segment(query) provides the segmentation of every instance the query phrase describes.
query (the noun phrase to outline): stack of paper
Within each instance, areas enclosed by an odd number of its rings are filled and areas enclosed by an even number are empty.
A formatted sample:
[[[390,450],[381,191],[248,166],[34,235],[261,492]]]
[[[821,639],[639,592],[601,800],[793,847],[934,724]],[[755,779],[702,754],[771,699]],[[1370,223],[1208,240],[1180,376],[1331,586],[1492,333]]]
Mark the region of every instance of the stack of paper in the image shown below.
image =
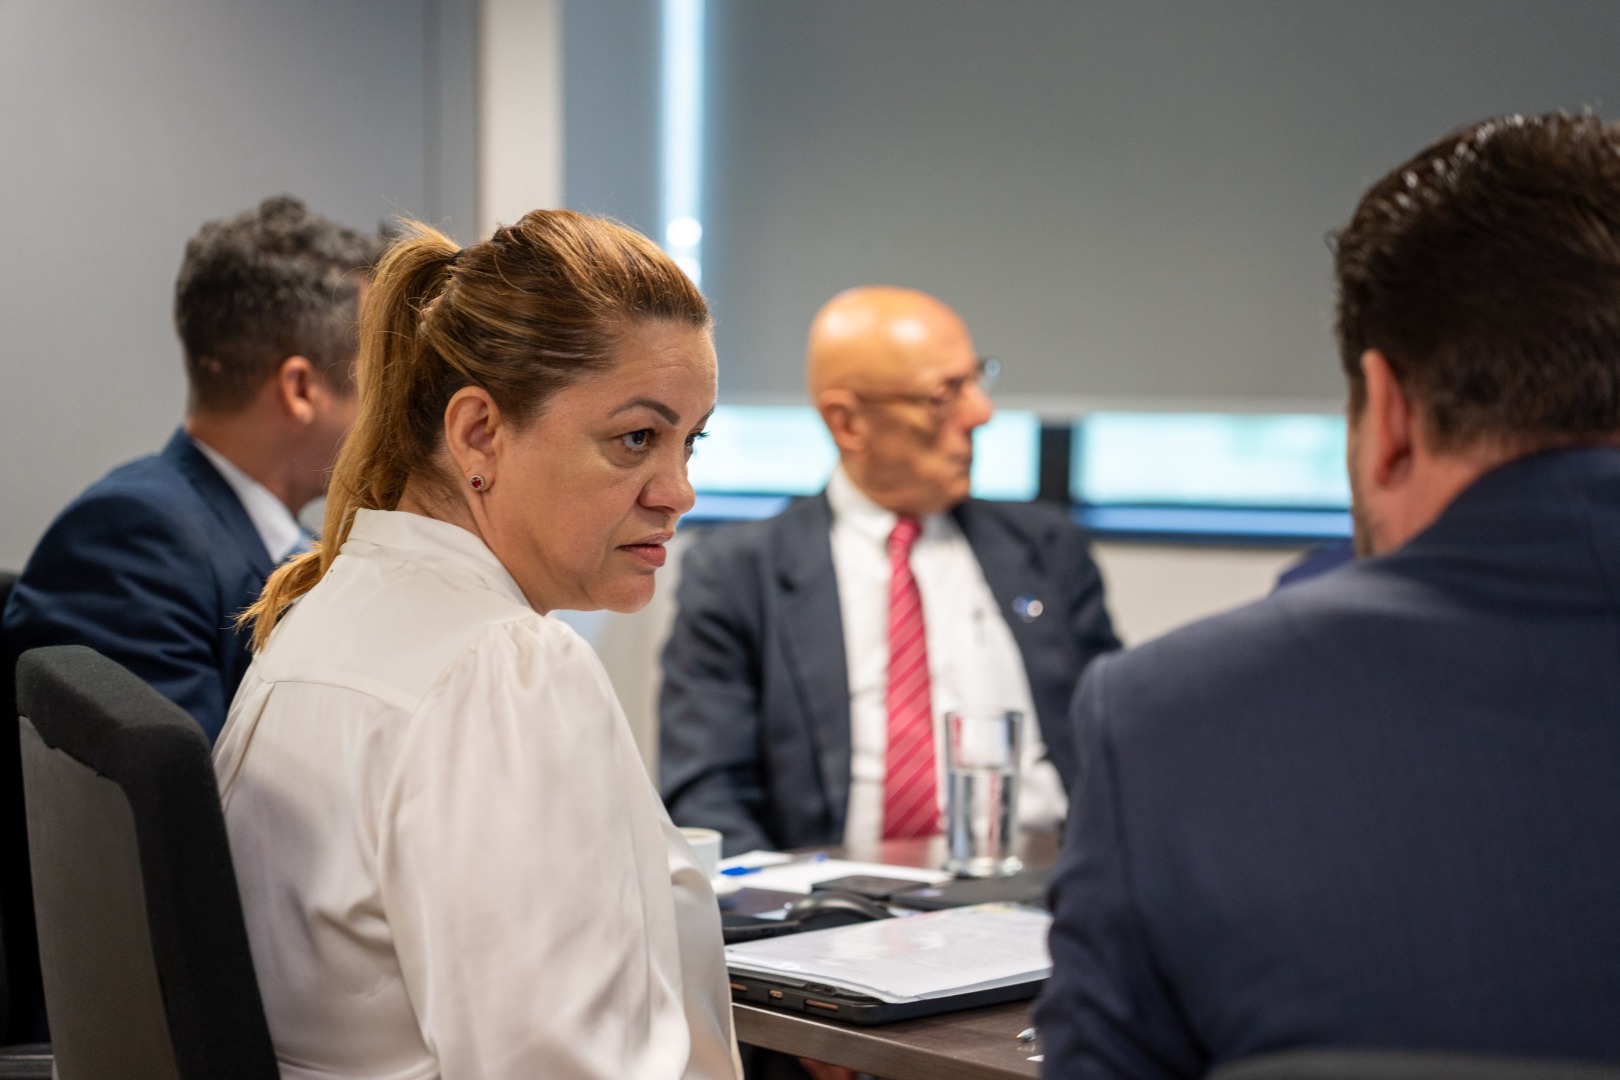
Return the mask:
[[[1046,940],[1051,921],[1049,913],[1013,905],[988,904],[865,923],[727,946],[727,965],[734,972],[814,983],[895,1003],[913,1002],[1038,981],[1049,976],[1051,967]]]

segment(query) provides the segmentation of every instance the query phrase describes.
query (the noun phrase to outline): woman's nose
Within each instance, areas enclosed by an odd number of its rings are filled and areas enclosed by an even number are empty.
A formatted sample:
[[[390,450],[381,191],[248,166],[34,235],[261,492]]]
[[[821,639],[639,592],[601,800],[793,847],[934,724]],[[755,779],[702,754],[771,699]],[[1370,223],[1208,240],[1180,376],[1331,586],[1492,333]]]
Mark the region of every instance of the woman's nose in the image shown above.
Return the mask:
[[[679,516],[689,512],[695,504],[695,492],[689,480],[686,463],[683,459],[679,463],[660,469],[643,490],[642,503],[650,508],[667,511]]]

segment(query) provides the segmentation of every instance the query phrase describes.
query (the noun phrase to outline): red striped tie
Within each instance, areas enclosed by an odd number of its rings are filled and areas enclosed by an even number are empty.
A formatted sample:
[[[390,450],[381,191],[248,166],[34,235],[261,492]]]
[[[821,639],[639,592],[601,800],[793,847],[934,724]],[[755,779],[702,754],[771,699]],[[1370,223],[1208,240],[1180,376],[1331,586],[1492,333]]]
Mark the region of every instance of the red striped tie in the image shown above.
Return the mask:
[[[888,539],[891,573],[889,597],[889,659],[887,693],[887,744],[883,839],[899,839],[931,836],[939,831],[935,751],[926,639],[920,593],[909,565],[909,556],[922,528],[916,518],[901,516]]]

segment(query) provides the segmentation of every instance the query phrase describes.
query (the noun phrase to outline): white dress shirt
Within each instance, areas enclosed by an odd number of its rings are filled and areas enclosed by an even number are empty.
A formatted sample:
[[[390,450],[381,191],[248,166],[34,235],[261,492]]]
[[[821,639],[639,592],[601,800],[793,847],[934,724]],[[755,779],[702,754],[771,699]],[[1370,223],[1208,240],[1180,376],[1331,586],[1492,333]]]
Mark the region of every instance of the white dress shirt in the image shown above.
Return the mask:
[[[665,814],[598,658],[572,628],[530,609],[516,583],[481,540],[457,526],[408,513],[360,510],[347,543],[323,580],[292,608],[244,677],[214,754],[252,953],[283,1078],[387,1077],[391,1080],[576,1078],[734,1079],[739,1075],[716,901],[685,842]]]
[[[942,729],[944,712],[962,706],[992,706],[1020,712],[1024,718],[1024,742],[1017,816],[1023,826],[1054,827],[1064,818],[1066,801],[1059,776],[1045,755],[1021,653],[965,537],[947,514],[926,517],[909,561],[921,596],[931,682],[931,706],[935,723],[937,788],[942,810],[945,793]],[[850,692],[851,736],[851,781],[844,843],[873,843],[881,838],[886,771],[889,559],[886,541],[898,517],[869,500],[839,466],[828,483],[827,494],[833,517],[831,544],[838,589]]]
[[[231,487],[250,519],[273,563],[279,564],[295,551],[302,549],[308,537],[292,513],[280,499],[212,447],[193,437],[193,442]]]

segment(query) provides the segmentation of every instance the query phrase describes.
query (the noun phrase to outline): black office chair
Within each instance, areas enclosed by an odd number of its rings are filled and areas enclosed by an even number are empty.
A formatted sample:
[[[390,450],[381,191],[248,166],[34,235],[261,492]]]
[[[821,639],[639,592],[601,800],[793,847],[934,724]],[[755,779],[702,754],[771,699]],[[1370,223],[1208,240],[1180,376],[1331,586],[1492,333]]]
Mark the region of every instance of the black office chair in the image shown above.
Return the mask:
[[[54,646],[25,652],[17,668],[23,772],[42,968],[57,1068],[62,1080],[123,1076],[186,1080],[277,1080],[278,1072],[257,986],[206,737],[190,716],[117,664],[84,646]]]
[[[1620,1080],[1620,1063],[1609,1064],[1563,1060],[1549,1060],[1457,1053],[1320,1049],[1280,1052],[1258,1055],[1232,1062],[1213,1071],[1207,1080]]]

